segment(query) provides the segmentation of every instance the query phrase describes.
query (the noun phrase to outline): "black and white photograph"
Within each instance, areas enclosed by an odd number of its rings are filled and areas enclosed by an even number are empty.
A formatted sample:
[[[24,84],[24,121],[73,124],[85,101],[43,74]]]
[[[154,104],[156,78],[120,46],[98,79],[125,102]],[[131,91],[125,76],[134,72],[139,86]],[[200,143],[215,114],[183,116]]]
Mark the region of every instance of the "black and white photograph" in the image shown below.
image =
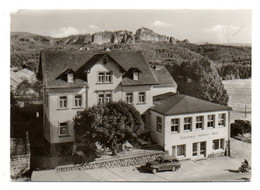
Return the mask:
[[[251,107],[252,93],[252,9],[176,9],[172,8],[166,9],[26,9],[10,10],[10,67],[10,95],[10,183],[24,182],[185,182],[251,182],[253,168],[251,147],[252,123]]]

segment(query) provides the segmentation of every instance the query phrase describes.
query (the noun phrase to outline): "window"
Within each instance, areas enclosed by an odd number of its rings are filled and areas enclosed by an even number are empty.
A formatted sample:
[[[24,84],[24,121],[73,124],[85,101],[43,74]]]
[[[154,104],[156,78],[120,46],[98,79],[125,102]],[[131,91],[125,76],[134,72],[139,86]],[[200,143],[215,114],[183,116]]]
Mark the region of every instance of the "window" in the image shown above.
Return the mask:
[[[162,118],[157,116],[157,130],[158,132],[162,132]]]
[[[99,92],[98,93],[98,104],[107,103],[112,101],[112,92],[110,91],[101,91]]]
[[[98,75],[98,82],[101,83],[107,83],[112,82],[112,73],[110,72],[99,72]]]
[[[112,76],[111,72],[106,72],[105,75],[105,82],[112,82]]]
[[[191,131],[192,121],[192,117],[187,117],[185,118],[184,119],[184,130],[187,131]]]
[[[68,129],[67,122],[62,122],[64,123],[60,123],[59,126],[59,135],[62,136],[68,135]]]
[[[59,98],[59,108],[66,108],[67,106],[67,97],[66,96],[62,96],[60,97]]]
[[[139,80],[139,73],[138,72],[134,72],[133,75],[133,80]]]
[[[127,93],[126,96],[126,101],[128,104],[132,104],[133,102],[133,93]]]
[[[196,119],[196,129],[203,129],[203,116],[197,116]]]
[[[179,131],[179,119],[172,119],[171,122],[171,132],[173,132],[178,133]]]
[[[193,151],[192,155],[195,156],[197,156],[198,147],[198,143],[193,143]]]
[[[105,101],[107,102],[111,102],[112,100],[112,94],[110,93],[106,94],[105,95],[106,97]]]
[[[139,92],[139,103],[145,103],[145,92]]]
[[[214,128],[215,127],[214,122],[215,124],[215,115],[208,115],[208,119],[207,126],[208,127]]]
[[[104,75],[105,77],[105,73],[101,72],[99,72],[98,75],[98,82],[104,82],[104,77],[105,79]]]
[[[227,114],[219,114],[218,121],[218,126],[226,127],[225,126],[225,121],[226,117],[225,119],[226,115]]]
[[[71,73],[69,74],[67,74],[67,82],[73,82],[73,74]]]
[[[177,156],[184,156],[185,158],[186,150],[186,145],[178,145],[177,148]]]
[[[80,95],[76,95],[74,101],[74,106],[77,107],[81,107],[82,105],[82,96]]]
[[[104,94],[99,94],[98,97],[98,103],[100,104],[104,103]]]
[[[215,139],[217,140],[213,140],[213,149],[215,150],[224,149],[224,139]]]

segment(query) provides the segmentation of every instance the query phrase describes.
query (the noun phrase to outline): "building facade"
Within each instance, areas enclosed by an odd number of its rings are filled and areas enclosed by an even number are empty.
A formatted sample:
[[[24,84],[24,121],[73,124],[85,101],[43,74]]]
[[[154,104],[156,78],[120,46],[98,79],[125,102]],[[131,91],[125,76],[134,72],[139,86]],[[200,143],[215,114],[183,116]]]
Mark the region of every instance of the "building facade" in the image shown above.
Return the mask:
[[[43,128],[45,140],[50,144],[50,152],[56,153],[60,146],[73,143],[75,139],[74,133],[73,118],[77,112],[101,103],[121,100],[133,105],[144,117],[147,117],[147,111],[153,104],[153,96],[157,95],[161,92],[177,92],[177,86],[167,70],[164,66],[150,66],[146,61],[140,52],[106,52],[95,54],[90,52],[80,53],[75,53],[52,51],[45,51],[41,53],[40,60],[38,78],[43,81],[44,93],[43,97],[44,126]]]
[[[167,97],[160,98],[160,96],[154,97],[160,101],[154,101],[156,105],[150,109],[150,114],[151,128],[150,132],[152,140],[163,146],[165,151],[167,151],[169,155],[173,155],[180,159],[199,159],[216,155],[228,155],[230,135],[229,121],[230,113],[229,115],[230,108],[228,107],[212,103],[195,98],[178,94],[174,94],[168,93]]]

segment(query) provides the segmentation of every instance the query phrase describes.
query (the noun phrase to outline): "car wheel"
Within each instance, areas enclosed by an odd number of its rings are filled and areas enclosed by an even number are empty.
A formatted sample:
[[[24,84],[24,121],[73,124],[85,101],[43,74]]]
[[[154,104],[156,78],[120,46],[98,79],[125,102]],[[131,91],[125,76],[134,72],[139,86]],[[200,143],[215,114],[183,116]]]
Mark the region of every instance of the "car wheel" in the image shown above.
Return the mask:
[[[157,169],[153,169],[152,172],[154,175],[157,171]]]

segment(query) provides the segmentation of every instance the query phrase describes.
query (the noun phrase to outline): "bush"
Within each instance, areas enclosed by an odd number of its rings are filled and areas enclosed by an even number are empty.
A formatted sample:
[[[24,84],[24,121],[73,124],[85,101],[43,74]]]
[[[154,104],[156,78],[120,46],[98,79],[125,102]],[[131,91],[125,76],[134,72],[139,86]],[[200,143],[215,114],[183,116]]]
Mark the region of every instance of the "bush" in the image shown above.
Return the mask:
[[[251,122],[246,120],[235,120],[235,123],[232,123],[231,126],[231,137],[236,137],[234,136],[242,135],[246,133],[251,133]]]

